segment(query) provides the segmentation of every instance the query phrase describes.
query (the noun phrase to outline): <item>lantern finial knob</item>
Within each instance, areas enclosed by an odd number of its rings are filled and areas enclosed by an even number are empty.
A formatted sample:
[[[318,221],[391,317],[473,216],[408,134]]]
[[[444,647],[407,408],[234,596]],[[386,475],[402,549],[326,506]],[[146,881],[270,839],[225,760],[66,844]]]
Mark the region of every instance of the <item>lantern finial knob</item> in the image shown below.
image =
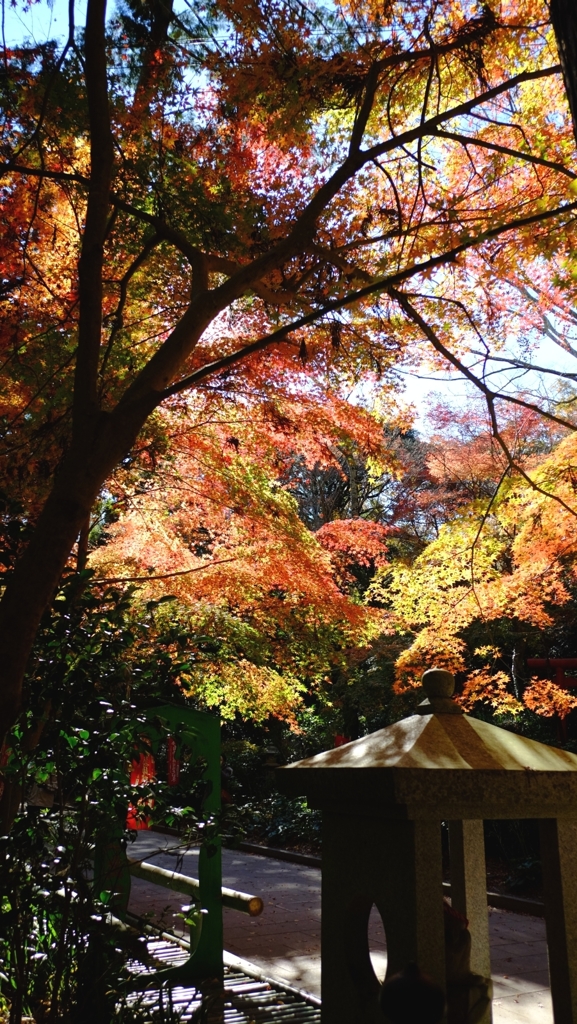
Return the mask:
[[[434,668],[426,671],[422,677],[422,685],[427,695],[430,699],[436,697],[452,697],[455,689],[455,679],[453,674],[446,670]]]
[[[417,714],[463,714],[462,710],[452,698],[454,693],[455,683],[454,675],[447,670],[433,668],[425,672],[422,677],[422,685],[428,698],[417,707]]]

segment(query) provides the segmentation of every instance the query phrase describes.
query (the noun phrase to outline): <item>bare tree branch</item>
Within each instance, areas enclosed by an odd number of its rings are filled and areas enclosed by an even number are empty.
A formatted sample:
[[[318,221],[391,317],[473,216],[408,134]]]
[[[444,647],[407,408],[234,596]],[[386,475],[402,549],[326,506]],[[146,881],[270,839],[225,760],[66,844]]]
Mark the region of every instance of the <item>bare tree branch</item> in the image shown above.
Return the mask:
[[[493,392],[448,349],[429,325],[412,305],[404,294],[391,286],[389,293],[398,303],[409,319],[415,323],[437,351],[441,354],[481,391],[485,397],[491,422],[493,435],[501,448],[510,467],[515,469],[530,486],[534,490],[546,497],[554,500],[570,514],[577,517],[577,510],[570,507],[561,497],[539,486],[515,459],[509,449],[500,431],[494,403],[498,399],[526,408],[571,430],[577,429],[575,424],[555,416],[532,404],[513,397]]]
[[[454,261],[460,254],[482,242],[519,228],[528,226],[544,219],[577,209],[577,201],[551,211],[501,225],[456,246],[444,253],[407,268],[338,299],[328,302],[321,308],[312,312],[245,346],[202,367],[166,388],[158,398],[162,400],[189,388],[210,376],[237,363],[256,352],[264,350],[284,340],[293,332],[318,321],[328,314],[348,306],[360,299],[379,293],[390,292],[391,288],[416,275]],[[446,349],[449,361],[454,358],[450,352]],[[471,375],[472,380],[478,379]]]
[[[482,139],[444,130],[439,129],[434,133],[437,137],[449,139],[466,145],[470,145],[490,150],[554,170],[572,179],[577,179],[577,174],[562,164],[499,144]]]
[[[349,156],[354,156],[359,150],[370,114],[372,110],[379,82],[379,67],[378,63],[373,63],[368,72],[365,83],[362,102],[357,112],[352,129],[349,148]]]
[[[97,584],[112,584],[132,582],[149,582],[183,576],[209,569],[219,565],[230,563],[238,559],[232,557],[231,558],[223,559],[184,570],[155,575],[142,575],[111,578],[104,577],[98,578],[93,578],[91,582]]]
[[[500,489],[506,477],[510,473],[511,467],[508,462],[498,482],[496,488],[483,512],[479,526],[471,547],[470,558],[471,588],[482,619],[486,619],[476,589],[474,571],[474,564],[476,549],[484,527],[486,523],[493,505],[496,499]]]
[[[112,326],[100,367],[99,376],[103,378],[116,336],[123,326],[122,316],[128,293],[128,286],[133,276],[144,263],[152,251],[163,240],[156,234],[147,240],[141,251],[128,268],[120,281],[120,292],[118,305],[114,314]]]
[[[557,74],[561,71],[560,64],[531,72],[523,72],[478,95],[423,122],[414,128],[394,136],[390,139],[360,152],[365,161],[372,160],[400,146],[405,146],[425,135],[435,135],[437,127],[449,120],[466,115],[477,107],[487,103],[520,84]]]
[[[577,430],[577,425],[569,420],[559,417],[537,405],[509,394],[493,391],[464,363],[445,345],[431,327],[418,312],[403,292],[398,291],[395,287],[389,286],[387,290],[402,308],[406,314],[420,329],[439,353],[479,390],[483,393],[488,401],[501,400],[532,411],[572,431]]]
[[[496,356],[471,349],[472,354],[477,355],[486,360],[504,363],[514,369],[519,368],[540,373],[549,374],[558,377],[573,380],[577,380],[577,370],[575,373],[559,371],[554,369],[535,365],[512,356],[509,358]]]

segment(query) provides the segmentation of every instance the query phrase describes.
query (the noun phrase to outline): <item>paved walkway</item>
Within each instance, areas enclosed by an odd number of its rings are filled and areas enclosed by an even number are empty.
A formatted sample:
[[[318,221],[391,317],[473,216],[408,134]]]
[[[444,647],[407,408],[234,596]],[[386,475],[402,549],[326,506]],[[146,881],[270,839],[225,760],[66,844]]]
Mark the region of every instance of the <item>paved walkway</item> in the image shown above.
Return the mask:
[[[223,854],[223,885],[263,897],[265,907],[262,916],[255,918],[230,910],[224,909],[224,944],[229,952],[252,962],[268,975],[285,979],[292,985],[318,995],[320,990],[320,869],[224,849]],[[553,1019],[549,987],[545,925],[542,919],[490,909],[490,933],[494,990],[494,1024],[552,1024]],[[181,908],[187,897],[133,878],[130,909],[139,914],[151,913],[168,928],[182,932]],[[175,839],[152,832],[140,832],[135,845],[129,849],[129,857],[137,857],[197,877],[198,850],[178,851]],[[386,949],[384,933],[378,913],[374,912],[368,929],[375,972],[382,978],[386,967]]]

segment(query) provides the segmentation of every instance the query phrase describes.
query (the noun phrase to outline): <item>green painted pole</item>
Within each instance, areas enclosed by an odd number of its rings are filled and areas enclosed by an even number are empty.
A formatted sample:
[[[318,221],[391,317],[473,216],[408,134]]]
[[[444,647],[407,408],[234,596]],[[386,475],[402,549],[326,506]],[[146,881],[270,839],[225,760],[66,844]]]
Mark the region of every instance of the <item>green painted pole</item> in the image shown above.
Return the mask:
[[[195,948],[187,964],[173,970],[179,971],[179,978],[192,981],[223,978],[222,872],[220,836],[201,846],[199,857],[199,873],[200,935],[191,930],[191,947]],[[203,776],[208,784],[203,809],[204,818],[219,815],[221,805],[220,722],[218,718],[210,714],[174,705],[166,705],[148,710],[151,719],[158,718],[199,756],[205,760],[206,768]]]

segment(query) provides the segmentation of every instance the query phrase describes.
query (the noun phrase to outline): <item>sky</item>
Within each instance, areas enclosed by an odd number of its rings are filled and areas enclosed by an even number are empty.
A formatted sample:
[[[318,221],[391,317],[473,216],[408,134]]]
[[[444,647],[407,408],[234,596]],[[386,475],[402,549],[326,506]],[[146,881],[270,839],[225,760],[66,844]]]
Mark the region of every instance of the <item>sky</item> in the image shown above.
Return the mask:
[[[16,7],[12,6],[9,0],[2,0],[2,17],[3,39],[7,47],[28,40],[41,44],[49,39],[59,40],[68,37],[68,0],[53,0],[52,4],[43,0],[31,4],[27,11],[21,3]],[[75,24],[82,25],[85,19],[86,0],[74,0]]]
[[[68,0],[43,0],[31,4],[27,10],[20,4],[18,8],[12,7],[9,0],[2,0],[2,33],[6,46],[14,45],[26,40],[41,43],[49,39],[64,40],[68,33]],[[461,406],[469,401],[475,390],[471,384],[452,373],[431,374],[424,365],[415,368],[413,372],[399,371],[399,377],[404,381],[405,391],[404,402],[416,410],[416,427],[423,433],[427,433],[427,410],[429,405],[441,401],[450,405]],[[551,387],[556,377],[528,372],[506,373],[495,363],[495,373],[491,379],[493,388],[534,391],[542,398],[551,392]],[[577,374],[577,360],[544,335],[535,339],[531,362],[558,371]],[[83,25],[85,18],[86,0],[74,0],[75,25]],[[517,346],[513,343],[509,351],[513,352]],[[109,1],[109,10],[113,10],[113,3]],[[517,353],[526,359],[526,354]]]

